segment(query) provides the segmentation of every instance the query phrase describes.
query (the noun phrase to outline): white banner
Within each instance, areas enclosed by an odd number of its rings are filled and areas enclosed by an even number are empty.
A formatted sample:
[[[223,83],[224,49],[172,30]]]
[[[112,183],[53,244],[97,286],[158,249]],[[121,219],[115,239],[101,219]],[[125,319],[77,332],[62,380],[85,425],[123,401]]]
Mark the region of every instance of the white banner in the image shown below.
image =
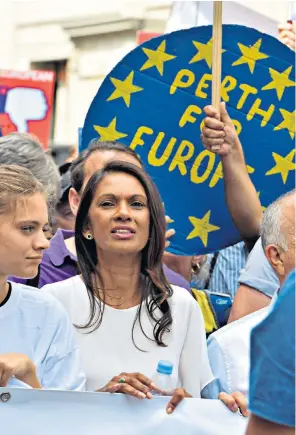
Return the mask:
[[[195,399],[186,399],[175,411],[172,415],[166,415],[165,408],[169,398],[163,397],[154,397],[150,400],[140,400],[119,394],[91,393],[37,390],[33,390],[14,388],[0,388],[0,434],[18,435],[140,435],[243,435],[246,429],[247,419],[231,412],[220,402],[215,400]]]

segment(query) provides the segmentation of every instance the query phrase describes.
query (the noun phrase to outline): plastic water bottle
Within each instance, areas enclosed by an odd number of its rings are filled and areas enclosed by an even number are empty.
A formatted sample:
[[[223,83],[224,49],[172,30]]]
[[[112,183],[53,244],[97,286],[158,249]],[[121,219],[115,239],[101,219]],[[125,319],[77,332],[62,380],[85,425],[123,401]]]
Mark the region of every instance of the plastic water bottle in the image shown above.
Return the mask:
[[[173,385],[173,381],[171,375],[173,371],[173,365],[171,362],[162,360],[158,362],[158,363],[155,375],[152,378],[153,383],[162,391],[162,393],[156,392],[158,391],[153,391],[152,395],[164,395],[169,396],[173,394],[174,387]]]

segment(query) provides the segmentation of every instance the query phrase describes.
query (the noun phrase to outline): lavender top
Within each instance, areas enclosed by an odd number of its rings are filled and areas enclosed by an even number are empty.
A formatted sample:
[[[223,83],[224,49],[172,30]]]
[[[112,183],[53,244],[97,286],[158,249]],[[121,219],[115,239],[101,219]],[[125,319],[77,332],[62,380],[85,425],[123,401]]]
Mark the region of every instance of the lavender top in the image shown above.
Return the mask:
[[[55,235],[50,242],[50,247],[44,253],[42,262],[40,265],[38,287],[39,289],[46,285],[65,280],[73,276],[77,275],[77,257],[72,254],[66,247],[65,240],[74,236],[74,232],[60,229],[58,229]],[[169,283],[186,289],[190,291],[189,282],[183,277],[170,269],[164,264],[163,266],[166,277]],[[9,277],[10,281],[26,284],[30,284],[30,280],[13,277]]]

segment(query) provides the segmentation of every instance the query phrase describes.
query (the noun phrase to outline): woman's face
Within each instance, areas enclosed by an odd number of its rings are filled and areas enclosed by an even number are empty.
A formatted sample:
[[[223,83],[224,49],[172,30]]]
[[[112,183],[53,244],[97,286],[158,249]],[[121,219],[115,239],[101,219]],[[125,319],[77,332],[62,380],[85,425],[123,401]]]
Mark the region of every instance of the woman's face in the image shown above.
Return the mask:
[[[149,236],[150,214],[147,199],[144,188],[138,180],[132,176],[124,173],[114,173],[106,176],[99,184],[94,197],[89,213],[89,229],[95,240],[98,253],[110,252],[120,254],[138,254],[143,250],[147,243]]]
[[[82,188],[79,194],[75,189],[71,188],[69,194],[69,202],[73,215],[76,216],[77,214],[82,194],[89,180],[96,171],[100,170],[109,162],[113,160],[119,160],[125,162],[131,163],[141,168],[140,162],[133,156],[127,153],[121,151],[113,150],[97,150],[90,155],[85,162],[84,167],[84,179]]]
[[[43,194],[38,193],[17,202],[16,206],[12,211],[0,215],[0,276],[5,277],[9,275],[24,278],[32,278],[36,276],[38,271],[38,267],[42,260],[42,250],[49,248],[49,242],[43,232],[48,224],[48,218],[47,205]]]

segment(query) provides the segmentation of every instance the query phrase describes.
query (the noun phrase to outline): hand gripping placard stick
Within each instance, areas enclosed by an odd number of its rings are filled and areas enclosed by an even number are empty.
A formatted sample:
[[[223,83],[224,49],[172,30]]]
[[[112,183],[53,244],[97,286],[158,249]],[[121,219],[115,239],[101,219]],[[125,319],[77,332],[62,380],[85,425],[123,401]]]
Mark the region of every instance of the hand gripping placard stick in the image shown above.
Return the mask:
[[[222,1],[214,1],[213,23],[213,27],[212,64],[212,105],[218,112],[220,114],[221,88],[221,74],[222,52]],[[211,150],[219,150],[221,146],[213,146]]]

